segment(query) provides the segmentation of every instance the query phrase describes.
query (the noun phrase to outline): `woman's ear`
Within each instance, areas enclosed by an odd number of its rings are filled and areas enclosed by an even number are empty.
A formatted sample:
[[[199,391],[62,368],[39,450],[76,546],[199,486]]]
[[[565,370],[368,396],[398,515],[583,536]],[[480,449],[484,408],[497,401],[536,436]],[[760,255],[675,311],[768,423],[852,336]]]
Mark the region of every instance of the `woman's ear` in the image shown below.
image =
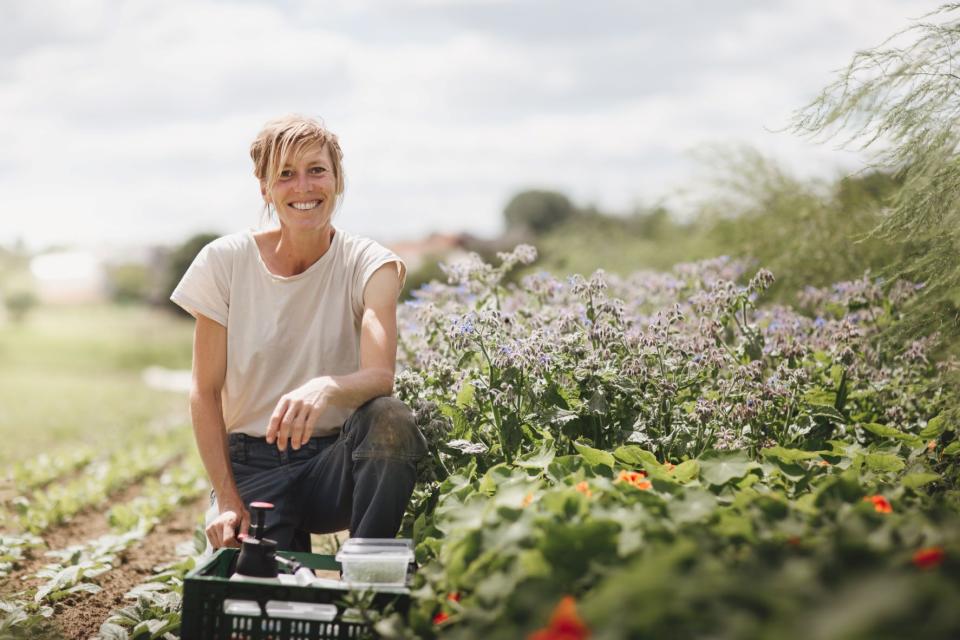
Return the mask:
[[[266,204],[270,204],[270,198],[267,192],[266,183],[262,181],[260,183],[260,189],[263,199]]]

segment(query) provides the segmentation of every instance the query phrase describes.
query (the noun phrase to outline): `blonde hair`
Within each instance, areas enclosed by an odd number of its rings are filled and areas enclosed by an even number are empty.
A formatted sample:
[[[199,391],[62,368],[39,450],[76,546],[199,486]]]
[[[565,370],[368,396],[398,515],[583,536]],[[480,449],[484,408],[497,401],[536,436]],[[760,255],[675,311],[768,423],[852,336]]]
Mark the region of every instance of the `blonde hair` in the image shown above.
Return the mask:
[[[254,174],[266,188],[268,192],[274,187],[285,164],[302,153],[308,147],[316,144],[328,147],[336,183],[336,192],[338,204],[344,190],[344,178],[342,164],[342,153],[337,136],[328,130],[318,120],[297,114],[291,114],[267,122],[263,127],[250,147],[250,155],[254,165]]]

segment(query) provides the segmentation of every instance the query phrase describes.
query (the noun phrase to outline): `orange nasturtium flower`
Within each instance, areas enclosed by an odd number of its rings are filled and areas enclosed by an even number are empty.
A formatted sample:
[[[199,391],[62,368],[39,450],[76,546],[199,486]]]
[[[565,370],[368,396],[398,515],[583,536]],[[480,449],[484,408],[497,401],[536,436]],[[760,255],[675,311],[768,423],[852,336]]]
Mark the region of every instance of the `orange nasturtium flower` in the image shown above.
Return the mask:
[[[892,506],[888,499],[881,495],[875,495],[873,496],[868,496],[863,498],[864,501],[871,502],[874,506],[874,510],[879,513],[887,514],[893,512]]]
[[[526,495],[522,502],[522,507],[527,507],[532,503],[534,498],[534,494],[532,492],[527,494]]]
[[[592,496],[592,492],[587,481],[581,481],[574,486],[575,490],[582,493],[588,497]]]
[[[590,636],[590,631],[576,612],[575,601],[572,596],[564,596],[557,605],[552,614],[549,623],[545,628],[535,631],[529,635],[527,640],[584,640]]]
[[[928,452],[933,452],[936,448],[937,444],[936,440],[931,439],[928,443],[927,442],[926,448]]]
[[[442,611],[438,613],[433,617],[433,625],[439,625],[445,622],[449,619],[449,615],[445,612]]]
[[[643,490],[648,490],[652,488],[651,482],[647,480],[645,472],[639,471],[631,471],[621,470],[617,478],[614,482],[625,482],[638,489]]]
[[[921,569],[930,569],[939,565],[944,559],[946,554],[942,547],[936,546],[932,547],[921,548],[913,554],[912,561],[915,566]]]
[[[826,460],[822,459],[816,463],[820,466],[826,467],[831,466],[831,463]]]

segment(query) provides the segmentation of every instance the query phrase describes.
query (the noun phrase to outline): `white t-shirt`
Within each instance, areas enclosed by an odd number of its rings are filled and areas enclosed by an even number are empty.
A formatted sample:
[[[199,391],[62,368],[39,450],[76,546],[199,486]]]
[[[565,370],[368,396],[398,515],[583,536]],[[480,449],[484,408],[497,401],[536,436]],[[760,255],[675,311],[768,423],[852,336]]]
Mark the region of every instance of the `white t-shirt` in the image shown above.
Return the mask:
[[[359,370],[359,347],[364,288],[371,275],[385,263],[396,262],[402,287],[406,267],[398,256],[374,241],[336,229],[329,250],[303,273],[289,277],[276,276],[266,268],[251,230],[228,235],[211,242],[201,250],[172,294],[170,299],[193,315],[203,314],[227,328],[227,352],[226,375],[222,396],[222,408],[227,431],[264,437],[272,414],[281,396],[317,376],[350,374]],[[332,406],[319,417],[313,435],[327,435],[337,433],[352,410]]]

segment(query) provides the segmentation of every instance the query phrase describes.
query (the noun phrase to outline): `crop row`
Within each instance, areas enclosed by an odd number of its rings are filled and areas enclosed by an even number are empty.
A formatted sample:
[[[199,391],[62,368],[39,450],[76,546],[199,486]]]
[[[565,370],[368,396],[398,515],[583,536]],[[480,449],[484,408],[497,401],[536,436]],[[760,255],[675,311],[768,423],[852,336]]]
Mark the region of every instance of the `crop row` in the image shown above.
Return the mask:
[[[28,495],[17,496],[10,501],[12,512],[8,511],[2,514],[0,525],[5,529],[11,528],[36,534],[67,521],[82,510],[105,504],[109,496],[147,476],[158,472],[183,454],[185,448],[180,438],[168,438],[113,452],[108,458],[94,461],[82,469],[80,475],[65,483],[52,485]]]
[[[25,494],[48,484],[54,480],[72,473],[90,463],[95,458],[95,450],[91,447],[82,445],[53,453],[42,453],[29,460],[16,462],[12,466],[9,473],[9,479],[16,491],[21,494]]]
[[[0,630],[14,628],[24,631],[40,625],[53,614],[53,604],[72,594],[100,592],[101,588],[95,582],[96,578],[118,566],[120,554],[146,537],[158,522],[170,516],[179,506],[196,498],[207,488],[202,469],[196,460],[190,458],[187,462],[164,473],[157,479],[151,479],[146,482],[141,494],[127,503],[113,506],[106,514],[114,532],[95,539],[60,550],[47,551],[47,555],[58,560],[40,568],[33,577],[44,580],[32,593],[25,593],[1,605],[5,618],[0,624]]]

